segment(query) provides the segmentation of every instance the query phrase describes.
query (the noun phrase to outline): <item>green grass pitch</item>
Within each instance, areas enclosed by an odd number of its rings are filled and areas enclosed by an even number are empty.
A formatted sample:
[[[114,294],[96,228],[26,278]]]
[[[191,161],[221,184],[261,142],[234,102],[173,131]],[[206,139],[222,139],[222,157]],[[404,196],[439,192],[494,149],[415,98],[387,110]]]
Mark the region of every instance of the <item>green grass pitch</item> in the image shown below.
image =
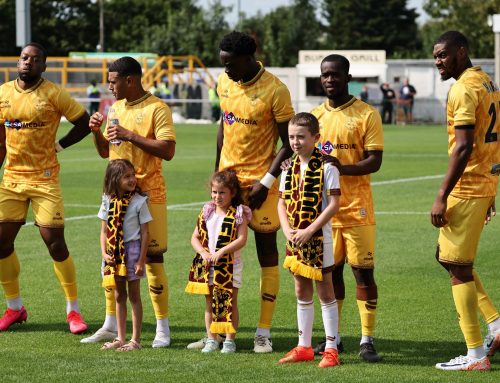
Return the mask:
[[[50,258],[35,226],[29,224],[21,230],[15,245],[21,262],[21,291],[29,316],[27,324],[13,326],[12,331],[0,333],[0,382],[133,382],[245,382],[268,381],[304,382],[500,382],[500,356],[492,357],[492,371],[488,373],[458,373],[437,371],[433,365],[467,352],[457,321],[447,275],[434,259],[437,231],[430,223],[429,214],[438,186],[447,166],[447,138],[444,126],[385,126],[385,147],[382,169],[372,177],[377,221],[376,275],[379,291],[379,299],[375,346],[384,359],[380,364],[366,364],[358,358],[360,329],[353,279],[349,267],[345,268],[346,292],[341,331],[346,351],[341,356],[342,366],[334,369],[317,369],[317,362],[280,366],[276,361],[297,343],[296,304],[291,276],[281,268],[281,287],[272,332],[275,353],[258,356],[252,352],[253,338],[259,310],[258,288],[259,272],[252,233],[244,252],[244,280],[239,299],[241,324],[237,337],[238,352],[234,355],[213,354],[207,355],[185,349],[187,344],[203,336],[204,297],[185,295],[184,289],[193,252],[190,245],[190,237],[202,202],[208,199],[207,180],[213,169],[215,155],[216,125],[177,125],[178,138],[175,159],[163,165],[168,187],[169,221],[169,250],[165,261],[170,287],[170,314],[172,345],[167,349],[152,349],[150,345],[154,337],[155,321],[145,282],[142,283],[144,314],[142,351],[125,354],[99,350],[100,345],[83,345],[78,342],[83,336],[70,335],[65,322],[65,305],[63,295],[54,275]],[[99,205],[105,161],[98,157],[89,138],[59,154],[66,211],[66,239],[77,266],[80,306],[92,332],[100,326],[104,317],[104,299],[100,281],[99,222],[96,216]],[[500,306],[498,239],[500,220],[498,216],[483,232],[476,267],[492,299]],[[320,310],[317,301],[313,342],[323,336]],[[280,264],[283,259],[283,235],[279,232]],[[63,125],[59,133],[64,134],[69,127]],[[0,299],[0,311],[5,309],[5,302]]]

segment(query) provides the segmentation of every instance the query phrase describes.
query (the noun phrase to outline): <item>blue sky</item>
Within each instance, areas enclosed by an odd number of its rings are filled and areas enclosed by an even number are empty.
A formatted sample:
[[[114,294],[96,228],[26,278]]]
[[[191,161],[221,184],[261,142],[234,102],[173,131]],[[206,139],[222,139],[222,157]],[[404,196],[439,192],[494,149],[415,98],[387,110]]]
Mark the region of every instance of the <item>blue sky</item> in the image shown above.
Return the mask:
[[[242,11],[248,16],[254,16],[259,10],[264,14],[281,5],[288,5],[293,2],[290,0],[221,0],[222,4],[226,6],[233,6],[232,12],[228,15],[227,20],[232,26],[237,22],[238,4],[240,5]],[[420,18],[418,20],[419,24],[425,22],[426,16],[422,16],[423,12],[422,7],[424,0],[408,0],[408,8],[416,8],[417,12],[421,14]],[[197,0],[198,4],[206,8],[212,1],[210,0]]]

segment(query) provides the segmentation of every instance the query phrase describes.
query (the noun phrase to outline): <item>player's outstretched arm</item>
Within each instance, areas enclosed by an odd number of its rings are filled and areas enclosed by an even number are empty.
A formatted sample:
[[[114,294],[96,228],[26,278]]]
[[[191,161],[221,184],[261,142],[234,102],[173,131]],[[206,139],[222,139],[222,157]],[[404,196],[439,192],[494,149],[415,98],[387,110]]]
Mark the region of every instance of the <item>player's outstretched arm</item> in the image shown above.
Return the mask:
[[[377,172],[380,169],[382,162],[383,151],[365,151],[365,158],[357,163],[351,164],[344,164],[340,166],[339,170],[342,175],[358,176],[365,175]]]
[[[289,143],[288,132],[288,121],[284,122],[278,124],[278,130],[282,143],[281,147],[267,172],[266,176],[259,182],[253,183],[249,196],[249,206],[252,210],[261,207],[267,197],[270,186],[271,188],[273,178],[277,178],[281,172],[281,163],[286,159],[290,157],[293,153]]]
[[[66,148],[80,141],[87,136],[90,132],[88,128],[89,124],[90,117],[86,111],[81,117],[74,121],[69,121],[74,125],[66,135],[59,140],[59,144],[64,148]]]
[[[104,121],[104,117],[101,113],[97,112],[90,117],[89,126],[90,131],[92,131],[94,144],[101,158],[109,158],[109,142],[104,136],[101,130],[101,127]]]

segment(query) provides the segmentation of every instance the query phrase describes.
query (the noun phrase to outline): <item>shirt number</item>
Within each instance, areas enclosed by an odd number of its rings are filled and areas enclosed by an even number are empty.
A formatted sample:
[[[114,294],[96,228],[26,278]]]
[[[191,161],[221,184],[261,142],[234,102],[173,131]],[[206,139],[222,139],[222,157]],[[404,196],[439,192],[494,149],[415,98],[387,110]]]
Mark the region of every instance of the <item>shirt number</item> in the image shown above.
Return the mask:
[[[497,114],[496,116],[496,112],[495,103],[492,103],[489,108],[488,113],[491,117],[490,123],[487,131],[485,135],[485,143],[497,142],[497,133],[492,131],[495,126]]]

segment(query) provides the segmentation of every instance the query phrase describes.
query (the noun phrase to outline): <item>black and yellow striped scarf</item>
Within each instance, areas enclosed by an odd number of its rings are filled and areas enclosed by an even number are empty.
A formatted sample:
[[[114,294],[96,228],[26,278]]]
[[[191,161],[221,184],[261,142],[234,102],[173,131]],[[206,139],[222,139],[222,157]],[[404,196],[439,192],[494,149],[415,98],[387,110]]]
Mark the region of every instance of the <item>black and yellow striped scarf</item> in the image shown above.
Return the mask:
[[[298,156],[293,159],[292,164],[286,175],[285,184],[285,190],[282,194],[285,200],[288,219],[290,225],[292,229],[305,229],[321,215],[323,187],[323,178],[324,166],[320,159],[321,153],[319,149],[315,148],[308,163],[307,169],[305,170],[302,184],[301,181],[300,160]],[[299,246],[289,241],[286,244],[286,255],[284,267],[289,269],[295,274],[311,279],[318,280],[322,280],[323,251],[323,237],[322,228],[320,228],[305,245]]]
[[[124,219],[128,206],[133,195],[133,192],[126,192],[121,198],[115,195],[111,195],[108,213],[107,226],[106,253],[112,257],[115,262],[114,266],[105,263],[103,274],[103,287],[107,288],[111,288],[115,286],[114,276],[126,276],[126,258],[123,231],[123,225]]]
[[[236,333],[232,321],[233,274],[233,270],[234,258],[233,253],[227,253],[222,256],[214,267],[212,301],[212,323],[210,328],[210,332],[215,333]],[[186,287],[185,291],[189,293],[208,295],[210,292],[208,283],[209,271],[209,266],[203,259],[201,255],[197,253],[193,260],[189,274],[189,281]],[[236,210],[232,205],[226,212],[216,244],[216,251],[222,248],[237,239]],[[208,252],[208,233],[202,209],[198,217],[197,226],[201,244]]]

